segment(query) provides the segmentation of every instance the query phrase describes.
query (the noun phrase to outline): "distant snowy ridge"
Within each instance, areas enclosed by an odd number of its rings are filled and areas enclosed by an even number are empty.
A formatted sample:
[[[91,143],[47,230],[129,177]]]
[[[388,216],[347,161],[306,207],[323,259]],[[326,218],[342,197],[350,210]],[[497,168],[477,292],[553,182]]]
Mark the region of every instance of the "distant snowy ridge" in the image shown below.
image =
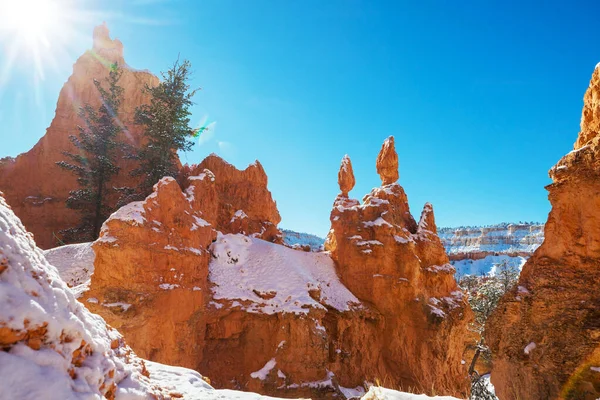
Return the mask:
[[[539,223],[502,223],[497,225],[483,226],[473,226],[453,228],[438,228],[438,234],[448,254],[452,264],[456,268],[458,276],[469,275],[479,275],[494,274],[495,266],[501,263],[506,262],[520,269],[526,261],[541,244],[544,239],[544,225]]]
[[[318,251],[323,250],[325,239],[312,234],[296,232],[291,230],[282,229],[283,238],[285,244],[291,247],[298,247],[308,245],[312,251]]]
[[[543,241],[544,224],[531,224],[527,223],[519,224],[504,224],[480,227],[441,228],[437,230],[446,250],[449,255],[481,252],[491,253],[495,255],[524,253],[524,255],[530,255],[540,246]]]

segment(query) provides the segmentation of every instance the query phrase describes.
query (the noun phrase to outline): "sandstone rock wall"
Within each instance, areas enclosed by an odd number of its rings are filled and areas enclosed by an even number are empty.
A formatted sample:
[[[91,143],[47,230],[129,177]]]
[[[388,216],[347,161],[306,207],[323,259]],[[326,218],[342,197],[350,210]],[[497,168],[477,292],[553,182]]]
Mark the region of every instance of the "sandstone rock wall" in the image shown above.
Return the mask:
[[[552,207],[546,226],[544,242],[524,266],[517,289],[505,296],[488,323],[487,340],[494,354],[492,380],[500,399],[597,399],[600,394],[600,334],[600,303],[598,267],[600,263],[600,148],[598,103],[600,70],[597,66],[584,99],[584,106],[580,133],[573,151],[564,156],[549,172],[553,183],[547,186]]]
[[[95,27],[94,33],[93,48],[80,57],[73,66],[73,73],[60,91],[55,116],[45,134],[31,150],[14,158],[5,158],[0,161],[0,188],[4,193],[7,201],[23,222],[28,230],[34,234],[38,245],[43,248],[56,246],[60,230],[78,225],[80,215],[64,205],[70,190],[78,188],[75,176],[57,166],[55,162],[65,160],[64,151],[73,152],[75,148],[69,139],[69,135],[78,135],[77,126],[82,123],[78,115],[79,108],[87,103],[95,107],[99,107],[99,94],[92,80],[103,80],[108,74],[110,64],[117,62],[124,69],[119,83],[124,89],[124,99],[120,114],[121,121],[127,128],[123,139],[136,148],[140,145],[141,131],[133,123],[133,116],[136,107],[148,101],[147,95],[141,91],[145,84],[154,85],[158,84],[158,78],[148,72],[137,71],[128,67],[123,58],[123,45],[118,39],[111,40],[106,25]],[[115,181],[114,186],[136,186],[135,181],[128,174],[135,166],[134,161],[122,159],[119,163],[121,170]],[[117,201],[116,196],[112,200],[113,204]]]

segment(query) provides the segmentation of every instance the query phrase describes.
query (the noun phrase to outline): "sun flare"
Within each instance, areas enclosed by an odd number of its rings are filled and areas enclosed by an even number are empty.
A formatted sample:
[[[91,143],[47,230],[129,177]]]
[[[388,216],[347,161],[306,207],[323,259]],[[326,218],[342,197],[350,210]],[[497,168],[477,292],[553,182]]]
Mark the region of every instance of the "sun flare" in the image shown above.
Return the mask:
[[[0,8],[0,23],[5,31],[25,40],[29,46],[34,46],[43,43],[47,45],[48,40],[60,27],[63,22],[61,15],[60,4],[58,0],[21,0],[17,1],[5,1]]]
[[[46,72],[50,69],[59,71],[59,61],[68,59],[74,45],[82,35],[78,33],[79,26],[89,17],[76,8],[78,4],[75,0],[0,0],[0,87],[4,86],[14,73],[26,74],[32,77],[32,82],[36,84],[45,79]]]

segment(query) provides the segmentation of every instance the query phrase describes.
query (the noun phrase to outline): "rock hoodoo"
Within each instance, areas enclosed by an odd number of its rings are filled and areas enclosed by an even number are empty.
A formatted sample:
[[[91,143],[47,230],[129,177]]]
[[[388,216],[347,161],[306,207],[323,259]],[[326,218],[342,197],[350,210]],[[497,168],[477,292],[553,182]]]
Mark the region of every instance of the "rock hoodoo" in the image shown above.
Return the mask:
[[[377,173],[380,175],[383,185],[387,185],[396,182],[399,178],[399,173],[398,156],[395,150],[394,137],[390,136],[384,141],[376,162]]]
[[[364,197],[362,204],[341,194],[336,198],[331,215],[332,226],[325,245],[335,262],[343,284],[363,302],[370,304],[381,313],[385,328],[381,333],[376,346],[372,346],[370,350],[379,361],[376,365],[363,365],[365,373],[377,376],[387,376],[396,380],[395,384],[429,390],[433,387],[446,393],[465,394],[469,383],[462,357],[470,338],[467,330],[472,314],[453,276],[454,268],[450,265],[436,230],[432,206],[426,203],[418,225],[410,213],[406,194],[398,183],[397,158],[394,148],[394,140],[392,136],[385,141],[376,162],[383,184]]]
[[[61,90],[57,104],[55,116],[45,134],[31,150],[13,159],[9,157],[0,159],[0,189],[4,192],[6,200],[21,219],[29,231],[34,234],[38,245],[44,249],[56,245],[59,230],[74,226],[79,222],[79,216],[74,210],[66,208],[65,201],[70,191],[78,187],[75,176],[57,166],[55,162],[64,160],[63,152],[75,149],[68,136],[77,134],[77,125],[82,123],[78,115],[79,106],[89,104],[95,107],[99,106],[99,96],[93,81],[104,79],[108,74],[110,64],[117,62],[124,69],[119,84],[124,88],[123,101],[120,114],[127,129],[123,138],[136,148],[140,145],[141,131],[132,123],[135,108],[148,100],[146,95],[141,91],[145,84],[154,85],[158,83],[158,78],[148,72],[137,71],[129,68],[123,58],[123,44],[117,40],[111,40],[106,24],[95,28],[94,33],[93,48],[80,57],[73,66],[73,73]],[[115,181],[115,186],[136,186],[135,181],[128,174],[135,166],[135,161],[122,159],[119,163],[121,170]]]
[[[343,196],[347,197],[349,192],[354,188],[355,184],[355,178],[353,173],[352,164],[350,159],[348,155],[345,155],[342,160],[339,171],[338,176],[338,182],[341,192]]]
[[[562,158],[549,172],[552,182],[547,187],[552,208],[545,226],[545,240],[524,266],[516,290],[506,295],[489,321],[486,336],[493,353],[492,381],[501,399],[597,399],[600,395],[600,307],[598,268],[600,264],[600,139],[598,127],[600,123],[599,103],[600,93],[600,68],[596,67],[585,97],[580,133],[573,150]]]

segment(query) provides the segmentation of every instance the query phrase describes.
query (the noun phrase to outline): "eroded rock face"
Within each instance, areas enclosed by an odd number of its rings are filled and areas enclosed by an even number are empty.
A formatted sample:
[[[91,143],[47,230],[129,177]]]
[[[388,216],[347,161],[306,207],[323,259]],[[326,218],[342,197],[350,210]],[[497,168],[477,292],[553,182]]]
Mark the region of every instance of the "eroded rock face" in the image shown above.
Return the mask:
[[[123,44],[119,41],[110,39],[107,26],[103,25],[94,30],[93,48],[80,57],[73,66],[73,73],[61,90],[57,104],[55,116],[45,134],[31,150],[14,158],[7,158],[0,160],[0,188],[5,194],[6,200],[21,219],[29,231],[34,234],[38,245],[44,249],[56,245],[60,230],[78,225],[80,215],[64,205],[70,190],[78,188],[75,175],[57,166],[55,162],[65,160],[64,151],[73,152],[75,148],[68,136],[78,134],[77,128],[82,122],[78,116],[79,106],[89,104],[95,108],[99,106],[99,94],[93,83],[94,79],[102,81],[109,73],[109,65],[116,62],[124,69],[119,84],[124,90],[120,114],[121,120],[127,129],[123,136],[124,140],[136,148],[140,145],[141,131],[133,122],[135,108],[148,101],[147,95],[142,92],[144,85],[156,85],[159,79],[150,73],[129,69],[123,58]],[[115,179],[114,187],[137,186],[128,173],[136,166],[135,161],[122,159],[118,163],[122,170]],[[116,195],[109,200],[114,204],[118,200]]]
[[[377,161],[383,184],[364,197],[363,202],[337,195],[331,215],[332,227],[326,242],[326,249],[330,250],[343,283],[362,301],[372,305],[382,316],[385,326],[376,345],[370,346],[370,351],[375,351],[380,362],[365,367],[365,373],[391,377],[397,385],[415,387],[425,391],[435,388],[438,392],[464,395],[469,384],[466,368],[462,361],[463,353],[472,338],[466,329],[472,318],[472,314],[453,276],[454,268],[450,265],[442,244],[437,234],[432,205],[426,203],[418,224],[411,216],[405,192],[398,183],[393,183],[399,175],[391,170],[398,160],[393,147],[393,138],[388,138]]]
[[[492,380],[501,399],[543,399],[596,399],[600,394],[600,375],[596,370],[600,365],[600,294],[598,290],[598,266],[600,262],[600,139],[598,131],[599,68],[597,67],[585,96],[581,130],[573,151],[564,156],[549,172],[553,182],[547,187],[552,208],[545,226],[545,241],[523,267],[517,290],[505,296],[488,323],[487,339],[493,353]]]
[[[92,245],[96,256],[90,291],[86,295],[84,302],[92,310],[105,317],[110,324],[121,331],[140,355],[149,359],[177,365],[194,367],[202,357],[204,330],[204,309],[208,291],[208,267],[210,256],[207,249],[216,237],[216,233],[210,224],[192,207],[192,203],[174,179],[167,177],[155,185],[153,193],[141,202],[135,202],[121,208],[109,218],[103,226],[100,238]],[[189,193],[193,193],[195,185],[188,187]]]
[[[282,236],[277,226],[281,220],[276,203],[267,187],[268,178],[260,162],[256,161],[244,170],[239,170],[216,155],[211,154],[199,164],[184,168],[182,176],[198,176],[209,171],[213,177],[205,183],[210,184],[200,195],[195,197],[197,202],[202,202],[193,208],[203,211],[203,218],[210,223],[219,231],[225,233],[241,233],[248,236],[257,237],[271,242],[282,243]],[[185,189],[192,181],[188,181],[183,184]],[[205,200],[206,195],[210,198]]]

